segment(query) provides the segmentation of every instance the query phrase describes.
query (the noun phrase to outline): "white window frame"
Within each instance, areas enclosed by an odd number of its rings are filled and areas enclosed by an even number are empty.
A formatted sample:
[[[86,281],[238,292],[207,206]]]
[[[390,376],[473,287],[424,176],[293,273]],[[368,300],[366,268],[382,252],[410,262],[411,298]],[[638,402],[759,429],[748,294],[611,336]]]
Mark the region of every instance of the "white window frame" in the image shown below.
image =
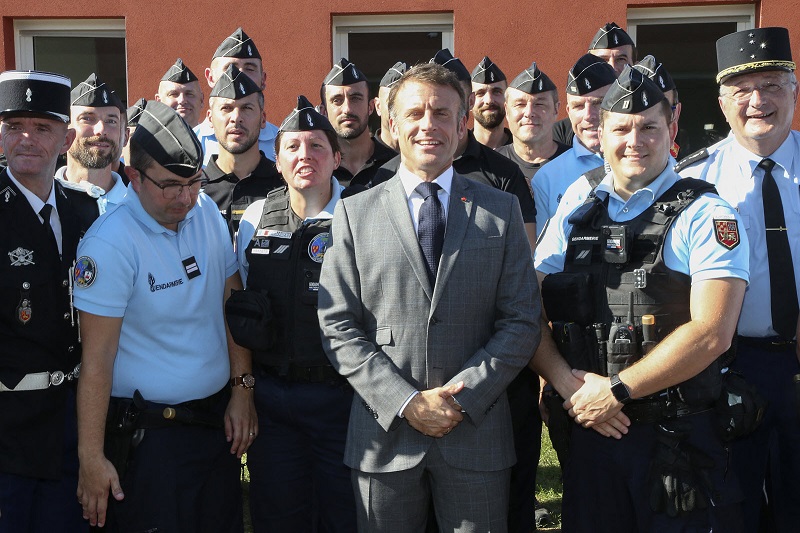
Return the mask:
[[[333,44],[333,60],[337,61],[341,57],[349,58],[349,33],[378,33],[383,32],[390,33],[413,32],[436,32],[442,34],[442,48],[449,48],[455,56],[454,44],[453,13],[435,13],[433,14],[374,15],[351,15],[333,16],[332,26]]]
[[[755,28],[755,4],[739,4],[737,5],[691,6],[677,7],[633,8],[627,9],[627,32],[636,43],[638,26],[643,25],[693,23],[736,22],[738,31]]]
[[[14,19],[14,36],[16,68],[20,70],[29,70],[34,68],[34,58],[33,39],[38,36],[57,37],[100,37],[125,38],[125,19]],[[126,54],[126,71],[127,69],[127,52]]]

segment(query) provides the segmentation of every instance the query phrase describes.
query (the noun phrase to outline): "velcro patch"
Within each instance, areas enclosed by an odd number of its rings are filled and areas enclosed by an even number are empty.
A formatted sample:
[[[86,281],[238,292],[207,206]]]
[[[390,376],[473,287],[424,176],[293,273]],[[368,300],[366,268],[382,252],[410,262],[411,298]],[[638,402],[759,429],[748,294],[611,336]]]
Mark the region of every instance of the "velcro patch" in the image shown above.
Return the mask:
[[[740,242],[740,238],[738,224],[737,220],[723,219],[714,219],[715,235],[717,242],[727,249],[731,250],[737,246]]]

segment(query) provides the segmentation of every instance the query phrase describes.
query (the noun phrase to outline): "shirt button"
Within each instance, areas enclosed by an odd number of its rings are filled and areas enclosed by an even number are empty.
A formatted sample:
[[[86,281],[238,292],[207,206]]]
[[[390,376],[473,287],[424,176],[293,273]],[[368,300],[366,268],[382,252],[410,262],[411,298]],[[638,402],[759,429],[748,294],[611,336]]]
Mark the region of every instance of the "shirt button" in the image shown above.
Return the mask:
[[[26,281],[22,283],[22,288],[26,290],[30,288],[30,283]]]
[[[75,348],[75,346],[69,346],[68,348],[68,352],[70,353],[74,352]]]
[[[623,214],[624,213],[628,213],[629,209],[626,207],[622,209]]]
[[[71,313],[66,312],[63,316],[64,320],[69,320],[71,315],[69,314]]]
[[[65,287],[67,287],[69,285],[69,281],[67,280],[63,280],[62,282],[62,286]]]

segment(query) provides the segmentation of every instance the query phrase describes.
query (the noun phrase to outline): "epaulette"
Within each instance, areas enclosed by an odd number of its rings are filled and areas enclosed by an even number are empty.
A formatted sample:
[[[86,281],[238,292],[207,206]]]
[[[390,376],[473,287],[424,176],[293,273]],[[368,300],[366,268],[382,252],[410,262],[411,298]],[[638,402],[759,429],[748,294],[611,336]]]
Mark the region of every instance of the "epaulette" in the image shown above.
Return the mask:
[[[107,192],[102,188],[87,181],[83,181],[76,183],[60,178],[56,178],[64,188],[73,190],[83,192],[93,198],[97,199],[104,195]]]
[[[708,158],[710,154],[707,148],[704,148],[684,158],[675,165],[673,169],[676,173],[680,173],[684,169],[693,164],[704,159]]]

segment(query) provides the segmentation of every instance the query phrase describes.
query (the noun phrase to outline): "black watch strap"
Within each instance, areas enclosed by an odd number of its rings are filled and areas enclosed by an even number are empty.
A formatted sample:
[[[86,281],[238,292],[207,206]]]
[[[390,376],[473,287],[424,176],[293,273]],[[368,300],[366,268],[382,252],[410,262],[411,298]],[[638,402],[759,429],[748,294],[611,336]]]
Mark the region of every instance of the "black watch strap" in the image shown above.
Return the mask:
[[[613,374],[610,378],[611,391],[614,396],[619,402],[623,404],[629,404],[632,400],[629,389],[627,387],[621,380],[618,374]]]

